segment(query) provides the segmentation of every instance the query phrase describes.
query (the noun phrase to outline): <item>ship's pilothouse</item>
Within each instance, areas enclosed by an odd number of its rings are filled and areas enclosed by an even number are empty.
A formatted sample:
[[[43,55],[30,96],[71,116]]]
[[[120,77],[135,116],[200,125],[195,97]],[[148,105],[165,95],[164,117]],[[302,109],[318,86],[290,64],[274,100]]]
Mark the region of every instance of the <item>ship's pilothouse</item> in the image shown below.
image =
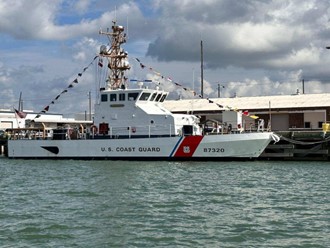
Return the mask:
[[[168,97],[168,92],[158,89],[140,88],[134,89],[101,90],[100,101],[95,107],[95,113],[94,120],[95,128],[94,132],[96,138],[111,138],[138,137],[163,137],[182,135],[199,135],[202,134],[198,125],[199,120],[196,116],[184,114],[173,114],[164,107],[162,103]]]

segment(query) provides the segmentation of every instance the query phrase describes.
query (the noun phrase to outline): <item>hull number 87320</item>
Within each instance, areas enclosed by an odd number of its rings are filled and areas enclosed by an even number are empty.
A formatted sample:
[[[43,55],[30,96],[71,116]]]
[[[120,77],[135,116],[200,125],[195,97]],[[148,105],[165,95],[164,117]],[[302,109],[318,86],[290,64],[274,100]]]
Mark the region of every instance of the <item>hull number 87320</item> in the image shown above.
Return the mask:
[[[204,148],[204,152],[207,153],[221,153],[225,152],[225,149],[223,148]]]

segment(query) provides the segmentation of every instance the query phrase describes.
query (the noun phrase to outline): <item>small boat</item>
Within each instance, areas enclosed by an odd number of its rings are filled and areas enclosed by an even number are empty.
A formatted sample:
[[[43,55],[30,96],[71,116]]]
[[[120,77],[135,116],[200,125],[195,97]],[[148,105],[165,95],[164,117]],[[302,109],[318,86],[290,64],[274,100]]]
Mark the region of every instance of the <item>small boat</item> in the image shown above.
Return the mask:
[[[174,114],[164,107],[163,103],[169,94],[158,86],[153,87],[145,87],[143,83],[139,83],[133,88],[128,88],[128,79],[125,75],[126,71],[130,69],[127,52],[121,46],[127,41],[123,26],[119,26],[114,21],[111,32],[100,32],[100,34],[108,36],[110,42],[109,46],[101,45],[98,57],[107,61],[108,75],[105,86],[100,89],[100,100],[95,104],[93,124],[88,126],[82,124],[76,128],[67,127],[54,129],[45,131],[35,127],[13,130],[7,145],[7,154],[8,158],[41,159],[93,159],[116,160],[210,160],[243,159],[257,158],[264,150],[271,141],[279,139],[273,132],[227,132],[205,133],[200,123],[199,117],[191,114]],[[46,132],[49,135],[43,136]]]

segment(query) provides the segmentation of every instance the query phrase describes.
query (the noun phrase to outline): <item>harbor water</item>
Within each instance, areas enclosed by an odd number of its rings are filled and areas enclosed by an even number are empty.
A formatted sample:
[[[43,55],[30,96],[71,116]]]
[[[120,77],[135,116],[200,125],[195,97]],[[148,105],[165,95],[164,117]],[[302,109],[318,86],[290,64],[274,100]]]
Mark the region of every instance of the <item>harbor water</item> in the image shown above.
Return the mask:
[[[260,161],[238,162],[140,162],[106,161],[44,160],[11,160],[0,156],[0,247],[167,247],[330,247],[330,162],[292,162]]]

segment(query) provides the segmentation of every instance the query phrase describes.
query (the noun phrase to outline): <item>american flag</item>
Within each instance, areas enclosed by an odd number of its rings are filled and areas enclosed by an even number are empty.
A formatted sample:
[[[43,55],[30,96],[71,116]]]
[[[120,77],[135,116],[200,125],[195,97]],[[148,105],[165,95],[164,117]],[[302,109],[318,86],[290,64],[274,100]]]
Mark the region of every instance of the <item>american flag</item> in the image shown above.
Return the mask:
[[[19,117],[21,118],[25,118],[27,114],[23,112],[16,109],[13,110],[15,110],[15,114]]]

